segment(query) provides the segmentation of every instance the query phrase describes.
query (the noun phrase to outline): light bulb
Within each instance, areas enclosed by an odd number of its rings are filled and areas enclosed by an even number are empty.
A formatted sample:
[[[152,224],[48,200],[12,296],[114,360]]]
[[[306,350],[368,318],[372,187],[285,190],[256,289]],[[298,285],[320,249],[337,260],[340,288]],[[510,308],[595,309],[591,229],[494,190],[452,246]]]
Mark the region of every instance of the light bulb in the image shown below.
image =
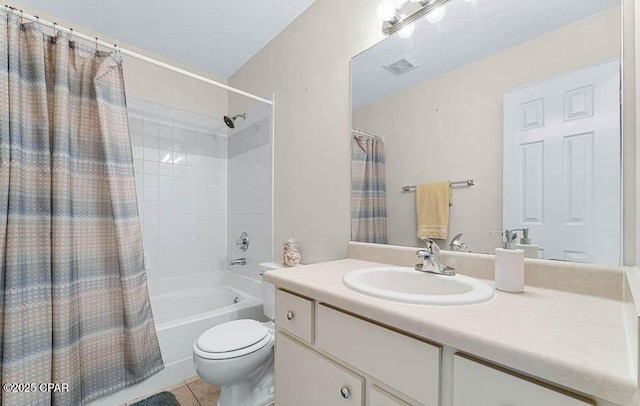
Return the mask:
[[[445,6],[440,6],[430,11],[426,16],[427,20],[432,23],[438,23],[444,17],[446,9]]]
[[[409,38],[413,33],[415,29],[415,25],[412,23],[410,23],[398,31],[399,38],[400,37],[404,39]]]
[[[384,21],[388,21],[392,19],[395,15],[395,8],[393,2],[390,0],[382,0],[378,5],[376,11],[378,18]]]

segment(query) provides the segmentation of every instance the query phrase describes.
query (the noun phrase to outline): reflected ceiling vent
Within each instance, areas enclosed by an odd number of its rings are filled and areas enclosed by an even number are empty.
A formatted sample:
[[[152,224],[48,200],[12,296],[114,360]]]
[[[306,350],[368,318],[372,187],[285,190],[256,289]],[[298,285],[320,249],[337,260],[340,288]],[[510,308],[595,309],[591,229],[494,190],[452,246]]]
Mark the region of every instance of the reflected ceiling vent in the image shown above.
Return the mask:
[[[417,68],[418,66],[409,61],[405,57],[399,60],[388,65],[383,65],[383,67],[395,75],[398,76],[402,75]]]

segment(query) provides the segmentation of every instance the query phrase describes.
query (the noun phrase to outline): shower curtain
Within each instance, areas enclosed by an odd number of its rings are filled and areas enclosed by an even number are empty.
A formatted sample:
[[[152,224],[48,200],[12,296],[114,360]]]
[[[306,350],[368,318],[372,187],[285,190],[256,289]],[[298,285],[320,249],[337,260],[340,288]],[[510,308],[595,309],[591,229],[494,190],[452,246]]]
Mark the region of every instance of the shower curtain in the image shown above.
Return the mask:
[[[386,205],[386,186],[384,144],[381,139],[365,136],[361,136],[354,133],[352,137],[352,194],[351,198],[352,206],[352,241],[386,244],[387,240]]]
[[[3,66],[0,70],[0,371],[4,390],[0,392],[0,403],[5,406],[22,405],[80,405],[144,379],[163,368],[148,295],[137,206],[121,63],[117,55],[101,52],[73,41],[67,34],[60,33],[54,38],[44,34],[37,23],[21,24],[17,16],[0,13],[0,56]],[[50,392],[40,383],[68,384],[68,391]],[[10,386],[17,383],[36,386]]]

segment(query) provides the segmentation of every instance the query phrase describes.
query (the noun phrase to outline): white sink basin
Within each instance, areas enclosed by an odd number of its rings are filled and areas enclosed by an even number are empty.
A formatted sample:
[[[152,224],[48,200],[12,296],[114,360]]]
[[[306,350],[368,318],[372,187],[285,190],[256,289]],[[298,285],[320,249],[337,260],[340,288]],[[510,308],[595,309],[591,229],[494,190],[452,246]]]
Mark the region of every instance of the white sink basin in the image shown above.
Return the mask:
[[[462,275],[448,276],[439,275],[417,271],[411,268],[397,267],[380,267],[357,270],[349,272],[343,277],[343,282],[346,287],[357,292],[373,297],[403,303],[439,306],[451,306],[477,304],[487,302],[494,297],[494,289],[482,281]]]

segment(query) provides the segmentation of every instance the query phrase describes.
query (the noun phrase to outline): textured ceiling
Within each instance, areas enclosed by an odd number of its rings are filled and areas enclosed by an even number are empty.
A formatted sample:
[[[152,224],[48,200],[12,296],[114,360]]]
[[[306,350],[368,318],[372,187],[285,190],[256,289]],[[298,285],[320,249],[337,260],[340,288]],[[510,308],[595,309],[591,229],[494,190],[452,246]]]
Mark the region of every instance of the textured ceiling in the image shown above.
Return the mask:
[[[312,4],[313,0],[105,0],[17,0],[21,4],[38,9],[64,20],[86,27],[155,53],[215,74],[224,78],[228,78],[298,16]]]
[[[446,4],[446,13],[439,23],[433,24],[424,19],[418,22],[412,36],[405,40],[396,35],[385,39],[352,59],[352,97],[354,110],[401,90],[535,37],[552,30],[610,7],[620,5],[620,0],[477,0],[471,1],[453,0]],[[383,67],[404,57],[419,67],[401,76],[395,76]]]

